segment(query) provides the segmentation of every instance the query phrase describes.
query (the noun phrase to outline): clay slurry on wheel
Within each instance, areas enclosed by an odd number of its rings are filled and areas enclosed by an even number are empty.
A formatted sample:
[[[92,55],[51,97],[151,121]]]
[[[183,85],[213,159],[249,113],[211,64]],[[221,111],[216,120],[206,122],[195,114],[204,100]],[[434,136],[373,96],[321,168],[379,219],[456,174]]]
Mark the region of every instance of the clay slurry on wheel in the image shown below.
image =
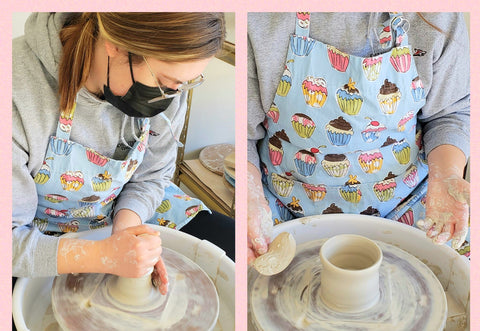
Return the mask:
[[[212,330],[216,323],[219,312],[219,301],[216,289],[208,275],[197,265],[186,257],[167,248],[163,248],[162,256],[169,275],[169,291],[164,297],[148,282],[144,282],[142,286],[147,284],[153,288],[155,292],[147,291],[153,296],[153,300],[117,300],[124,295],[133,295],[128,292],[112,295],[108,291],[115,291],[115,287],[118,282],[118,276],[106,274],[74,274],[62,275],[55,278],[52,289],[52,305],[55,316],[60,326],[65,330],[170,330]]]

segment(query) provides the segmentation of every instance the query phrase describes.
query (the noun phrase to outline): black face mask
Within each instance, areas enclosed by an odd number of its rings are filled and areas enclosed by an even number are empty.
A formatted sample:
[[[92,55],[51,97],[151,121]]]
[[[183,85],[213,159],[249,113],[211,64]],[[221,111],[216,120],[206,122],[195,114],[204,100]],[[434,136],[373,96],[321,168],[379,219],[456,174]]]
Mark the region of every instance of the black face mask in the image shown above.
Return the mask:
[[[148,101],[157,97],[161,94],[157,87],[150,87],[135,81],[133,75],[131,56],[129,53],[129,59],[130,71],[133,84],[124,96],[118,96],[113,94],[109,87],[109,59],[108,57],[107,78],[107,85],[104,85],[104,96],[105,100],[127,115],[133,117],[152,117],[166,110],[174,98],[169,98],[150,103]]]

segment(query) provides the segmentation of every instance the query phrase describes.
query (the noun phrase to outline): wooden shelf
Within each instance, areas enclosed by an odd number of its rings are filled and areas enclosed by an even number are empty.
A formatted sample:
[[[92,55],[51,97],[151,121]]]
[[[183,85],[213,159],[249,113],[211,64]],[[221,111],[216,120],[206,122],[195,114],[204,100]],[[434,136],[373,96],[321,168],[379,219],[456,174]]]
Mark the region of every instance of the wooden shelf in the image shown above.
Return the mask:
[[[179,175],[179,180],[211,209],[234,218],[235,214],[234,190],[226,181],[223,177],[212,172],[205,168],[197,158],[193,160],[184,160],[178,165]]]

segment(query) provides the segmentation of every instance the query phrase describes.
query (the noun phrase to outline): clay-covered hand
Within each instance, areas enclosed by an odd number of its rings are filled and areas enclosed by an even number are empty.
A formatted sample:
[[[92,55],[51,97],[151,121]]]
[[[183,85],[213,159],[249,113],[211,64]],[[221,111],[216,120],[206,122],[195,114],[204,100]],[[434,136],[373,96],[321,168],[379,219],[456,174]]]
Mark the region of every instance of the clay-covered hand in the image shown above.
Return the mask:
[[[271,240],[273,227],[272,214],[267,202],[264,197],[263,188],[261,182],[261,175],[258,169],[252,164],[248,162],[248,187],[247,210],[247,238],[248,242],[247,255],[247,260],[249,264],[251,263],[259,256],[266,253]]]
[[[168,277],[165,265],[162,258],[160,258],[154,268],[154,270],[151,276],[153,285],[158,288],[158,289],[162,295],[166,294],[168,290]]]
[[[247,259],[249,264],[253,262],[258,256],[265,254],[268,250],[269,245],[271,241],[273,224],[271,211],[268,206],[257,206],[257,211],[254,213],[250,213],[250,207],[249,207],[247,235],[248,243]]]
[[[468,233],[469,203],[470,186],[468,182],[457,175],[451,175],[446,178],[438,175],[436,176],[429,176],[426,205],[426,215],[425,220],[419,220],[416,225],[425,231],[428,237],[432,238],[435,243],[442,244],[452,239],[452,248],[457,249],[461,247]]]
[[[97,253],[101,264],[101,271],[104,273],[109,273],[124,277],[135,278],[143,276],[155,265],[159,262],[162,250],[161,241],[159,232],[146,225],[137,225],[139,226],[130,227],[116,232],[109,237],[98,242],[99,249]]]

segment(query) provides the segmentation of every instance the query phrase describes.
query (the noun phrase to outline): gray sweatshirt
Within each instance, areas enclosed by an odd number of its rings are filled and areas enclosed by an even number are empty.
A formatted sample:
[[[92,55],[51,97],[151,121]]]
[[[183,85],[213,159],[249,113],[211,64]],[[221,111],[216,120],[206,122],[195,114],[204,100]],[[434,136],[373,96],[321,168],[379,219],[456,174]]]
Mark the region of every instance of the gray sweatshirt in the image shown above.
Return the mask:
[[[52,276],[57,274],[57,256],[58,238],[41,234],[36,228],[30,226],[36,211],[38,200],[33,177],[41,167],[46,153],[49,137],[55,134],[59,117],[58,78],[58,67],[61,51],[61,45],[58,34],[69,14],[38,13],[30,16],[25,26],[25,36],[13,39],[12,88],[12,183],[13,187],[12,196],[13,276],[22,277]],[[161,203],[165,189],[174,173],[177,147],[166,121],[159,115],[151,118],[149,145],[143,161],[117,198],[114,212],[123,209],[134,210],[144,222],[151,217],[155,209]],[[108,103],[83,89],[77,95],[77,104],[70,139],[78,143],[91,148],[108,157],[122,159],[128,152],[129,147],[122,145],[122,136],[132,147],[134,140],[134,133],[138,136],[139,128],[132,124],[136,122]],[[174,133],[178,136],[183,126],[186,109],[186,93],[176,97],[164,114],[171,120]]]
[[[423,126],[425,150],[427,154],[436,147],[443,144],[455,145],[469,157],[470,92],[469,71],[469,44],[467,28],[462,13],[426,13],[425,18],[432,24],[441,29],[444,33],[439,32],[427,24],[415,13],[404,13],[410,24],[408,33],[409,43],[414,51],[418,49],[427,52],[422,56],[414,56],[419,76],[424,84],[426,96],[426,103],[417,116]],[[265,136],[265,130],[261,124],[273,101],[278,84],[283,73],[290,35],[295,32],[295,13],[248,13],[248,160],[259,167],[259,158],[255,144]],[[310,37],[334,46],[343,52],[358,56],[367,57],[380,52],[378,27],[388,18],[388,13],[311,13]]]

